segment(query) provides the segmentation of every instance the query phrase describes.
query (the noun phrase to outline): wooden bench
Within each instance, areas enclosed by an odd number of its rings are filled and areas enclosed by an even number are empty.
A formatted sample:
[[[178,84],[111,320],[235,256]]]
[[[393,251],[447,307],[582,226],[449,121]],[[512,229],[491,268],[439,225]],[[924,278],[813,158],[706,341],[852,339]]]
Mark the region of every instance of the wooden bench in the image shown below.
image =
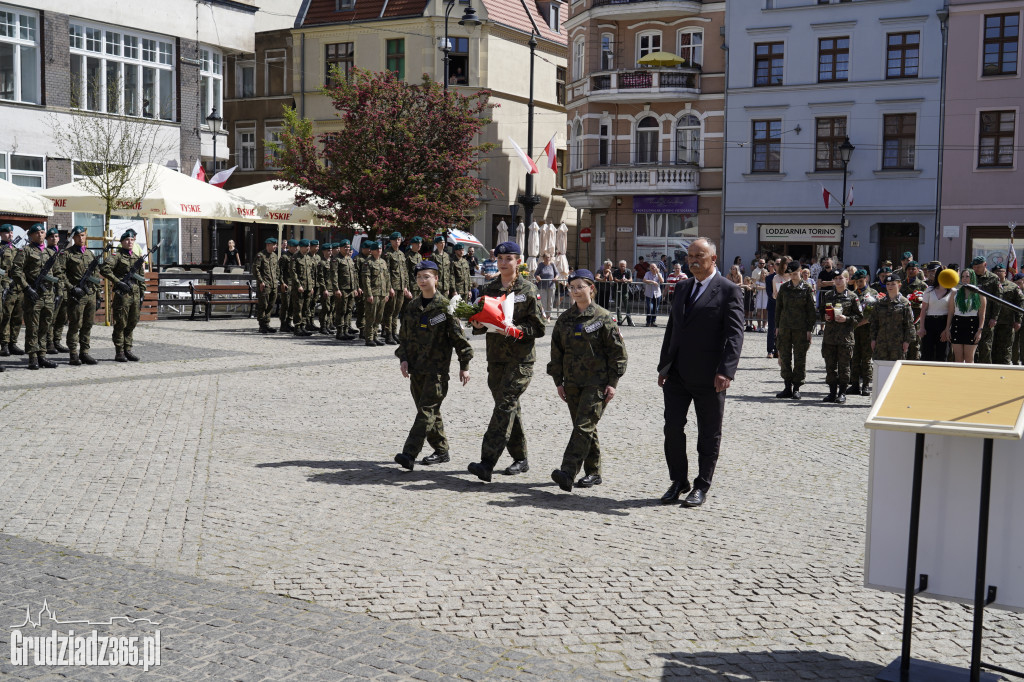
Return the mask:
[[[247,318],[253,317],[255,304],[255,292],[252,283],[223,285],[215,284],[198,284],[190,281],[189,290],[191,295],[192,307],[190,319],[194,319],[197,307],[201,306],[205,307],[205,321],[211,320],[212,305],[249,305]]]

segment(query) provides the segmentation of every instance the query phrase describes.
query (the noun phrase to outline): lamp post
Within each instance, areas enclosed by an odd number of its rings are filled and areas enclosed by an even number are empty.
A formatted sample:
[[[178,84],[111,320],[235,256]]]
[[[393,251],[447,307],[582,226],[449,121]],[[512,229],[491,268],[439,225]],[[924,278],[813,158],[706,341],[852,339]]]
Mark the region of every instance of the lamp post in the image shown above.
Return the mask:
[[[843,180],[840,233],[840,242],[838,252],[838,260],[845,268],[846,264],[844,257],[846,219],[848,166],[852,153],[855,148],[850,142],[849,137],[845,137],[844,141],[840,145],[838,149],[843,166]]]
[[[525,0],[519,0],[532,26],[532,30],[528,44],[530,49],[529,95],[528,104],[528,131],[526,153],[532,159],[533,149],[534,127],[534,91],[535,69],[535,55],[537,44],[537,38],[540,33],[532,14],[526,4]],[[540,199],[534,192],[533,174],[527,172],[525,183],[525,193],[519,197],[519,202],[524,206],[524,222],[527,229],[533,222],[533,216],[534,208],[540,203]]]
[[[213,166],[212,171],[209,176],[211,179],[216,173],[216,167],[217,157],[216,153],[217,145],[217,139],[222,127],[223,118],[217,114],[217,110],[215,106],[206,118],[206,120],[213,136]],[[218,224],[215,218],[211,223],[211,277],[212,275],[212,268],[216,266],[218,255],[218,246],[217,242],[218,232]]]
[[[444,55],[443,60],[444,66],[443,81],[443,89],[447,94],[449,82],[450,47],[448,29],[449,17],[453,10],[457,0],[446,0],[446,6],[444,26],[444,41],[442,49]],[[466,26],[472,28],[480,25],[482,22],[477,16],[471,4],[467,4],[463,17],[458,21],[459,25]]]

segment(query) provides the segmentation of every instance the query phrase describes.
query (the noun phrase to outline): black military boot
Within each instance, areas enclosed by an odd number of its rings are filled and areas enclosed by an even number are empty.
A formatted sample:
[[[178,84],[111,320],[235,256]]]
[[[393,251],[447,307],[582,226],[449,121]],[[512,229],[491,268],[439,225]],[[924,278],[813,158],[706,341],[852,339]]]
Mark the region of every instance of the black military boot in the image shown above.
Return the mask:
[[[29,356],[28,370],[36,370],[40,369],[40,367],[35,353],[30,353]]]
[[[52,342],[48,344],[46,352],[47,355],[56,355],[58,352],[56,348]]]
[[[9,357],[11,354],[10,349],[8,343],[4,342],[5,343],[0,343],[0,357]]]
[[[69,359],[69,365],[74,366],[79,366],[83,364],[78,353],[71,353]]]
[[[871,396],[871,388],[869,382],[864,382],[860,389],[860,396]]]
[[[69,348],[61,344],[59,339],[55,341],[54,346],[59,353],[65,353],[69,352]]]
[[[25,355],[25,351],[16,344],[16,342],[11,342],[9,346],[10,354],[18,356]]]
[[[777,398],[793,398],[793,387],[790,381],[785,382],[785,386],[784,390],[776,394]]]
[[[843,405],[846,401],[846,397],[847,387],[845,384],[840,384],[838,388],[838,394],[835,402]]]
[[[335,334],[335,339],[339,341],[349,340],[348,339],[349,337],[340,330],[338,330]]]
[[[82,350],[79,356],[83,364],[88,365],[97,365],[97,360],[90,355],[87,350]]]
[[[836,402],[837,394],[837,384],[829,384],[829,392],[827,396],[822,399],[822,402],[828,403],[832,403]]]
[[[375,345],[378,346],[382,346],[386,345],[386,342],[382,339],[378,337],[374,341]]]
[[[390,345],[398,345],[398,340],[396,334],[388,334],[386,338],[386,343]]]
[[[117,348],[116,351],[114,360],[117,362],[128,362],[128,360],[124,353],[124,352],[121,348]]]
[[[860,390],[859,385],[860,387],[859,381],[855,381],[847,386],[847,390],[854,395],[858,395]]]
[[[792,388],[792,395],[791,397],[795,400],[801,400],[802,396],[799,390],[800,384],[793,383]]]
[[[258,328],[258,333],[265,334],[270,333],[270,327],[261,323]]]
[[[124,351],[124,355],[129,361],[136,362],[140,361],[140,358],[138,356],[131,352],[131,350],[126,348]]]
[[[40,367],[47,368],[56,368],[57,365],[46,357],[43,353],[38,353],[38,363]]]

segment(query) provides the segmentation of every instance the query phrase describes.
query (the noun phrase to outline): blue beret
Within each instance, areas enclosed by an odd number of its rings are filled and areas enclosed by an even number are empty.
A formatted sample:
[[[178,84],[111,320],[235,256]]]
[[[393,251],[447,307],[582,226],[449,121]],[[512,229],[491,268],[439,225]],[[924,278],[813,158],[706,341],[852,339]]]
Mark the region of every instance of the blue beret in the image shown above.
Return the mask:
[[[857,269],[854,274],[854,279],[864,278],[868,276],[868,272],[864,269]]]
[[[315,239],[309,241],[310,246],[319,246],[320,244],[319,240],[315,240]]]
[[[586,269],[576,269],[568,278],[568,282],[571,282],[576,279],[584,279],[593,282],[595,281],[595,276],[590,270]]]
[[[438,271],[438,267],[433,261],[429,260],[422,260],[414,267],[414,272],[418,272],[428,270]]]
[[[410,243],[422,243],[423,241],[422,237],[418,236],[414,236],[410,241],[412,242]]]
[[[389,239],[400,239],[402,238],[402,234],[397,231],[393,231],[390,235]]]
[[[87,228],[83,226],[76,226],[71,231],[72,235],[77,234],[83,234],[87,232]],[[0,229],[1,232],[3,230],[1,229]]]
[[[972,259],[971,264],[972,266],[986,263],[986,261],[985,257],[981,256],[976,256]]]
[[[896,283],[900,283],[901,281],[900,276],[890,273],[883,279],[883,284]]]
[[[299,241],[295,239],[288,239],[287,242],[287,246],[292,247],[298,247],[299,245]]]
[[[790,273],[801,269],[801,264],[797,261],[792,261],[786,266],[785,271],[786,273]]]
[[[37,232],[43,232],[44,230],[41,224],[37,224],[32,225],[26,232],[30,235]]]
[[[274,237],[270,237],[265,240],[265,244],[275,244],[275,246],[278,242],[278,240]]]
[[[433,243],[443,243],[446,241],[444,236],[440,235],[436,235],[433,240]]]
[[[518,243],[513,241],[507,241],[499,244],[494,250],[496,255],[503,254],[510,254],[521,255],[521,249]]]
[[[1018,281],[1022,279],[1024,279],[1024,273],[1020,273],[1013,274],[1013,281]]]
[[[298,241],[298,246],[301,247],[309,247],[310,243],[308,239],[302,239]]]
[[[52,227],[47,230],[46,235],[47,237],[52,236],[59,236],[59,232],[58,228],[54,227]]]
[[[336,245],[339,247],[346,247],[350,246],[351,242],[347,239],[343,239]]]
[[[11,232],[13,232],[13,226],[10,224],[3,224],[1,225],[0,226],[0,233]]]

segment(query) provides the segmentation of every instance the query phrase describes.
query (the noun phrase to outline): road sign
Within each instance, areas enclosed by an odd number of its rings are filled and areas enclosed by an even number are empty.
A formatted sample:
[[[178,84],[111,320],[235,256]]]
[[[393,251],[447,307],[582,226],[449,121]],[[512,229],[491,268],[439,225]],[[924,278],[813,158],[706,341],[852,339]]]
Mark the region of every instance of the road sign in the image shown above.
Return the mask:
[[[592,237],[592,233],[590,228],[585,227],[580,230],[579,235],[580,240],[585,243],[589,243]]]

